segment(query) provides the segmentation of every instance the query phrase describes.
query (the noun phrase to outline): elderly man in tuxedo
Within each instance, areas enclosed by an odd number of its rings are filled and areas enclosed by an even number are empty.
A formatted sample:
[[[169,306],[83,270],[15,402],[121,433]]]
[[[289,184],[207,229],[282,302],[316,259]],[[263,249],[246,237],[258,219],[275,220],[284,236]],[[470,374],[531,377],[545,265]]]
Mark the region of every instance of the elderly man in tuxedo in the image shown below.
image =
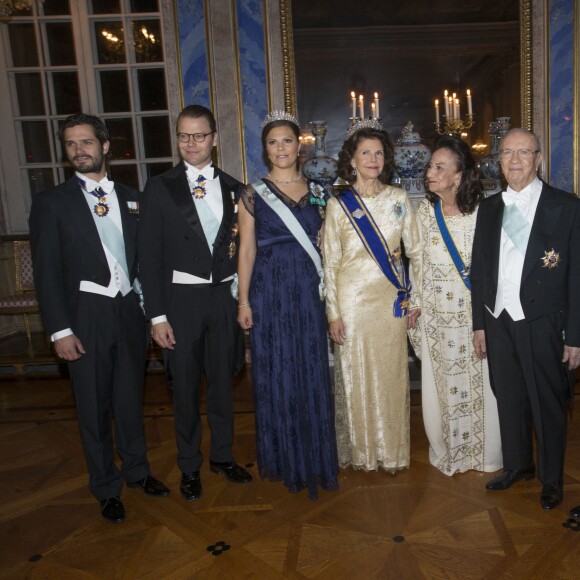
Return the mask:
[[[147,460],[143,421],[143,387],[147,338],[145,318],[139,303],[136,254],[137,214],[137,192],[123,185],[107,180],[105,161],[110,146],[108,130],[100,118],[80,113],[66,118],[59,133],[68,159],[76,172],[71,179],[34,197],[30,217],[30,235],[35,281],[46,330],[51,336],[57,355],[67,362],[74,390],[81,438],[88,466],[90,490],[100,502],[102,516],[115,524],[124,520],[125,511],[119,497],[124,480],[129,487],[141,488],[147,495],[166,496],[170,491],[151,475]],[[117,448],[122,461],[121,470],[117,469],[114,460],[111,411],[114,415]]]
[[[563,496],[562,481],[567,429],[567,406],[573,394],[574,371],[580,364],[580,302],[577,298],[580,285],[580,200],[571,194],[555,189],[536,177],[542,160],[539,142],[534,134],[524,129],[512,129],[502,139],[499,152],[501,167],[508,184],[507,191],[484,200],[479,207],[474,243],[471,271],[474,343],[479,358],[488,358],[494,392],[498,403],[504,465],[504,471],[486,484],[488,490],[505,490],[519,480],[528,480],[534,477],[536,470],[533,457],[532,431],[536,434],[538,476],[543,485],[539,501],[544,509],[551,510],[560,504]]]
[[[140,221],[138,233],[138,252],[146,312],[152,323],[152,337],[166,352],[173,379],[174,413],[178,453],[177,462],[182,473],[180,491],[187,500],[197,500],[202,492],[200,473],[202,458],[200,448],[202,429],[199,406],[202,370],[207,378],[207,418],[211,430],[210,469],[235,483],[246,483],[252,479],[251,475],[234,461],[232,452],[233,434],[233,400],[232,377],[238,363],[237,358],[241,351],[240,330],[236,321],[236,305],[231,289],[237,264],[236,250],[237,231],[236,194],[241,183],[212,164],[212,150],[217,144],[216,122],[211,111],[201,105],[189,105],[179,114],[176,127],[180,162],[164,174],[149,179],[140,200]]]

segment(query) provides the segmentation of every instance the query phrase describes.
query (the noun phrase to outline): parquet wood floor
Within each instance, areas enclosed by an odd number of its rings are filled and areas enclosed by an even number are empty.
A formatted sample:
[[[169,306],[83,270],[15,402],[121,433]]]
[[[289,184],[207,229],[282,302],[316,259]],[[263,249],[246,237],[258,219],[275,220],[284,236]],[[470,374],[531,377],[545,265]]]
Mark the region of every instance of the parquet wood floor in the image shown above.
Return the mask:
[[[318,502],[308,500],[306,493],[288,494],[282,484],[259,480],[255,464],[253,408],[249,376],[241,377],[236,387],[236,423],[235,454],[239,463],[248,465],[256,480],[251,485],[235,486],[202,467],[203,497],[192,504],[182,499],[178,489],[180,473],[176,465],[171,399],[160,374],[147,376],[145,412],[150,461],[154,474],[172,488],[170,498],[150,498],[136,490],[125,489],[122,496],[128,514],[125,523],[116,526],[103,521],[88,486],[69,383],[65,379],[0,380],[0,577],[14,579],[242,579],[381,579],[580,578],[580,534],[564,526],[570,506],[580,504],[580,411],[570,431],[565,479],[565,501],[561,508],[547,514],[539,507],[539,481],[522,482],[505,492],[486,492],[483,485],[490,475],[472,472],[448,478],[430,466],[419,404],[412,407],[412,468],[394,476],[385,473],[341,472],[339,492],[321,492]],[[214,545],[217,556],[207,550]]]

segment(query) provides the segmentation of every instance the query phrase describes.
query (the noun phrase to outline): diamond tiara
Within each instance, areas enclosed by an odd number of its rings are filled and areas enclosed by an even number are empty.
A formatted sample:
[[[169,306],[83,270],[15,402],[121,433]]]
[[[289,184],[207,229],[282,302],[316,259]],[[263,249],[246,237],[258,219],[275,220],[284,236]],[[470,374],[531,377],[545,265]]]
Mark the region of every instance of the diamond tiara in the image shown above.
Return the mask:
[[[358,131],[365,128],[369,128],[377,130],[383,130],[382,124],[376,119],[370,119],[366,120],[360,120],[350,126],[346,133],[345,139],[348,139]]]
[[[272,110],[265,118],[262,123],[261,128],[263,128],[270,123],[277,121],[286,121],[295,124],[299,129],[300,125],[297,117],[285,111],[281,110]]]

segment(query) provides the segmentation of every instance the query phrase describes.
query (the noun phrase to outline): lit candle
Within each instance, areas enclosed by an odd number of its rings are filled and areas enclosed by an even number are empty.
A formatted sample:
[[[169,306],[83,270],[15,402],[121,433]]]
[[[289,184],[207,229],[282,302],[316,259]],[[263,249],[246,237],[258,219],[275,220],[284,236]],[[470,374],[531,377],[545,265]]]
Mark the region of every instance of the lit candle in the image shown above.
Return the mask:
[[[444,90],[444,95],[445,113],[446,117],[449,117],[449,110],[448,95],[448,91],[446,90]]]
[[[362,121],[363,118],[364,120],[364,100],[363,95],[359,95],[359,115]]]
[[[455,102],[454,115],[456,119],[460,119],[460,106],[459,99],[457,98],[455,98]]]
[[[438,126],[440,124],[439,107],[439,100],[437,99],[435,99],[435,121]]]
[[[467,99],[468,111],[468,115],[472,116],[472,98],[470,90],[468,88],[467,93]]]
[[[451,96],[449,96],[447,101],[448,105],[449,115],[452,119],[453,117],[453,100]]]
[[[374,101],[372,104],[371,102],[371,115],[373,119],[375,119],[377,118],[376,113],[376,106]]]
[[[351,99],[352,111],[352,115],[351,115],[353,119],[356,117],[356,96],[354,91],[351,91]]]
[[[378,119],[380,117],[379,108],[379,101],[378,92],[375,92],[374,95],[374,101],[376,118]]]

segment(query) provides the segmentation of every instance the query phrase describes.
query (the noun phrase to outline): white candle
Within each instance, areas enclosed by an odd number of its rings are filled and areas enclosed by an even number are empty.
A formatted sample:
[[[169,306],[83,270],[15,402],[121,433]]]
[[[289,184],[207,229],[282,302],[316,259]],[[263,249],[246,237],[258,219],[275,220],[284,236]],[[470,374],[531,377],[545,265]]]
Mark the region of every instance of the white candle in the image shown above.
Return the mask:
[[[363,118],[364,120],[364,100],[363,95],[359,95],[359,115],[362,121]]]
[[[374,95],[374,100],[376,119],[380,118],[379,107],[379,101],[378,92],[375,92]]]
[[[447,100],[448,104],[449,115],[452,119],[453,117],[453,101],[451,96],[449,96]]]
[[[467,93],[467,99],[468,111],[468,115],[472,116],[472,98],[470,90],[468,88]]]
[[[373,119],[375,119],[377,118],[376,113],[376,106],[374,101],[372,104],[371,102],[371,115]]]
[[[435,121],[438,126],[440,124],[439,107],[439,101],[437,98],[435,101]]]
[[[445,114],[448,119],[449,116],[449,109],[448,96],[448,92],[446,89],[444,92],[444,93]]]
[[[356,116],[356,96],[354,91],[351,91],[351,98],[352,114],[352,118],[355,118]]]
[[[457,98],[455,98],[455,102],[454,115],[456,119],[460,119],[460,108],[459,99]]]

